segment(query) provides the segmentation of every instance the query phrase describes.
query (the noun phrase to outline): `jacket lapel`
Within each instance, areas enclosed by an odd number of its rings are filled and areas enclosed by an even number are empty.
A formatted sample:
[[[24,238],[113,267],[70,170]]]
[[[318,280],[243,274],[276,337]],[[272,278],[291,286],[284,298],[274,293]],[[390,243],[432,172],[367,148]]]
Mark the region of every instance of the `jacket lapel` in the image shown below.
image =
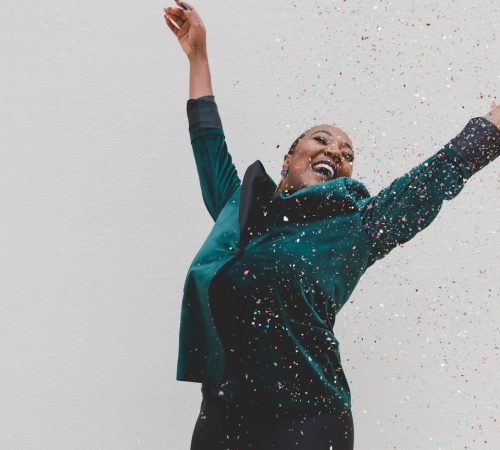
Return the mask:
[[[240,233],[240,247],[244,247],[250,239],[250,228],[255,225],[263,215],[263,208],[270,200],[277,186],[271,177],[266,173],[265,169],[260,160],[257,160],[246,169],[242,183],[240,195],[239,217]]]

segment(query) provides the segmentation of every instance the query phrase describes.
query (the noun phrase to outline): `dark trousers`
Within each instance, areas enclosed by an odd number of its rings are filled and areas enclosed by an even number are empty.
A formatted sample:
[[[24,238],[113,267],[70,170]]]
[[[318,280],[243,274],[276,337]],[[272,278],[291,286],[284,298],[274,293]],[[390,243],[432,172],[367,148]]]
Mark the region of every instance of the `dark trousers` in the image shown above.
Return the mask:
[[[347,411],[342,414],[313,416],[305,416],[276,420],[260,420],[256,418],[247,418],[243,413],[232,410],[218,398],[204,393],[199,414],[193,432],[190,450],[241,450],[245,449],[266,450],[353,450],[354,440],[354,426],[351,412]]]

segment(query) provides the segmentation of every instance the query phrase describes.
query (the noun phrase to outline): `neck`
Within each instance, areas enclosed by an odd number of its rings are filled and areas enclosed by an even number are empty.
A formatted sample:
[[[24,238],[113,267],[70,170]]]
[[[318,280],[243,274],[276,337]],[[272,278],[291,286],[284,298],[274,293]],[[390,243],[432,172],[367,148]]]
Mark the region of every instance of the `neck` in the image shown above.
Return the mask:
[[[282,186],[285,178],[282,178],[279,183],[274,192],[271,200],[273,200],[278,196],[281,191],[282,193]]]
[[[285,180],[285,178],[283,178],[278,185],[274,193],[273,192],[272,200],[273,200],[278,196],[280,192],[285,192],[288,194],[293,193],[295,190],[288,189],[287,183],[283,180]]]

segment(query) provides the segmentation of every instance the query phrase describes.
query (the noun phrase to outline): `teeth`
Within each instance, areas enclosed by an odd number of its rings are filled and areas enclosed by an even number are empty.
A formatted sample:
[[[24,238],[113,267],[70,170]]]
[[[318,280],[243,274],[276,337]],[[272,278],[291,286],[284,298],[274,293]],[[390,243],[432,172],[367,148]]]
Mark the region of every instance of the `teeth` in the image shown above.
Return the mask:
[[[313,169],[324,168],[327,170],[330,175],[330,177],[333,177],[334,173],[334,171],[332,167],[329,164],[320,162],[315,164],[312,167]]]

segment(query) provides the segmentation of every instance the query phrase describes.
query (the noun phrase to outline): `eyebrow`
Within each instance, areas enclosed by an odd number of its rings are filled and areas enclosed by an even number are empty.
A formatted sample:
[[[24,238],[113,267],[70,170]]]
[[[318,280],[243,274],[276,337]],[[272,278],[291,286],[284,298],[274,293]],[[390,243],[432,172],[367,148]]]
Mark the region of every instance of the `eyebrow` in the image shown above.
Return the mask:
[[[316,135],[314,134],[321,132],[322,132],[327,134],[332,137],[334,136],[328,131],[324,130],[319,130],[315,132],[310,136]],[[348,143],[347,142],[343,142],[343,144],[347,146],[352,150],[353,150],[352,146]]]

